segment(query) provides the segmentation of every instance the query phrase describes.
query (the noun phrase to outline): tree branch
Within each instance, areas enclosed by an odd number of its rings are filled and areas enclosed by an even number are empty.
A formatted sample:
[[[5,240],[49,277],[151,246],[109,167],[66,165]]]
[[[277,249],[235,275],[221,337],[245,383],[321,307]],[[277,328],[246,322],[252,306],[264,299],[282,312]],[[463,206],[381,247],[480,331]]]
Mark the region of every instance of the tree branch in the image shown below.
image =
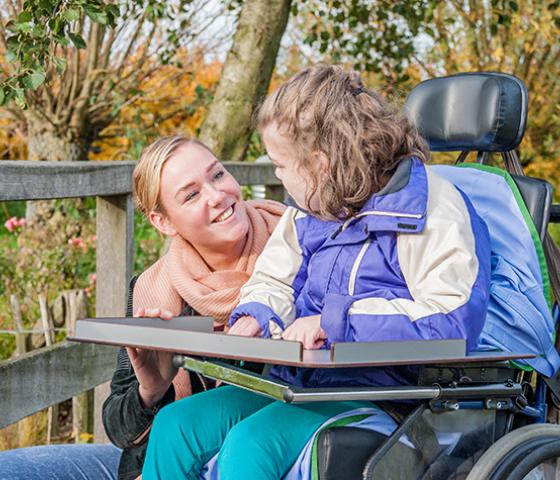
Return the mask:
[[[6,0],[6,4],[7,4],[9,11],[10,9],[10,14],[13,18],[17,17],[18,13],[18,11],[21,11],[21,6],[16,3],[15,5],[13,0]]]
[[[147,11],[144,11],[141,16],[139,20],[127,46],[126,47],[118,65],[116,69],[117,74],[120,75],[125,64],[142,30],[145,20],[147,17]],[[152,31],[152,35],[148,36],[148,43],[150,42],[156,27],[156,21],[154,23]],[[147,45],[145,48],[147,49]]]
[[[424,71],[426,73],[431,77],[433,77],[437,76],[434,70],[429,67],[415,54],[411,56],[414,60]]]
[[[78,101],[74,110],[70,118],[70,127],[80,131],[85,120],[84,115],[88,101],[91,95],[92,88],[95,78],[98,73],[95,70],[97,64],[99,49],[99,43],[101,31],[101,26],[97,23],[91,21],[88,42],[88,55],[84,79]]]

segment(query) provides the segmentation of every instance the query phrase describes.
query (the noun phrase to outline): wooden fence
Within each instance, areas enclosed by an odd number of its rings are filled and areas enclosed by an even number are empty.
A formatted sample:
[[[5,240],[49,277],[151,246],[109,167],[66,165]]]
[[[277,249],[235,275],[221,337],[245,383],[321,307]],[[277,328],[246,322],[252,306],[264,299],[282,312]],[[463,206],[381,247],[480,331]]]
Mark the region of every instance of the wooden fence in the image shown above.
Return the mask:
[[[128,282],[133,273],[133,232],[132,171],[136,162],[56,162],[0,161],[0,201],[57,199],[95,196],[97,207],[96,232],[97,237],[96,274],[96,313],[97,317],[125,315]],[[95,397],[94,434],[97,442],[105,438],[101,420],[101,403],[108,393],[107,383],[116,365],[116,348],[104,346],[63,342],[49,347],[33,351],[0,364],[0,429],[27,416],[98,386]],[[225,166],[242,185],[265,185],[267,198],[283,199],[284,194],[280,183],[274,175],[272,165],[265,163],[256,164],[225,162]]]

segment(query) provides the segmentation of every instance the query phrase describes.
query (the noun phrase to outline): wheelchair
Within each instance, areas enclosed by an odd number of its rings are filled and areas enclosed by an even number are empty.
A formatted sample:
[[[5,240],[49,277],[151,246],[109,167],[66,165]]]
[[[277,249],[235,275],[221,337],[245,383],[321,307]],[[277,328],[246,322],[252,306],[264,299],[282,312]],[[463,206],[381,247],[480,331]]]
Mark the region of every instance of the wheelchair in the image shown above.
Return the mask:
[[[420,368],[419,386],[437,385],[450,388],[444,399],[420,400],[414,410],[403,418],[398,429],[389,437],[351,427],[332,428],[320,432],[317,444],[318,478],[322,480],[340,478],[387,479],[444,479],[491,480],[550,479],[560,478],[560,425],[546,422],[558,410],[559,390],[558,377],[548,378],[534,370],[522,369],[514,362],[425,365]],[[519,159],[515,151],[523,136],[527,117],[527,92],[523,83],[513,76],[491,72],[462,74],[425,81],[413,89],[405,103],[409,114],[427,140],[432,151],[461,151],[456,163],[462,163],[470,152],[476,152],[479,165],[487,163],[491,153],[499,153],[519,190],[541,241],[545,240],[548,222],[560,222],[559,205],[552,205],[552,187],[546,181],[523,176]],[[500,383],[514,387],[509,395],[495,394],[486,388]]]
[[[311,476],[314,480],[355,479],[375,480],[386,479],[546,480],[560,478],[560,427],[557,423],[560,406],[560,369],[552,368],[546,376],[541,368],[530,368],[527,352],[510,349],[499,355],[472,355],[468,362],[438,360],[437,355],[429,363],[409,362],[418,365],[418,385],[394,387],[300,389],[268,380],[259,368],[248,370],[210,358],[175,355],[175,364],[195,374],[219,380],[288,402],[347,400],[371,400],[385,410],[398,424],[390,436],[355,426],[330,426],[316,433],[313,449]],[[491,154],[500,154],[510,175],[506,174],[530,228],[539,260],[544,264],[542,242],[548,242],[550,265],[559,260],[547,237],[547,225],[560,222],[560,205],[552,205],[553,189],[547,181],[524,176],[516,149],[523,137],[527,118],[527,91],[522,82],[513,76],[494,72],[481,72],[454,75],[421,82],[409,95],[406,105],[409,114],[427,140],[432,151],[461,151],[456,163],[462,164],[470,152],[476,153],[476,163],[482,169],[492,160]],[[411,350],[403,347],[402,358],[390,365],[405,365]],[[543,283],[548,288],[548,275],[543,267]],[[133,281],[129,293],[129,315],[131,308]],[[558,273],[551,269],[551,273],[557,283]],[[556,356],[558,345],[550,344]],[[557,321],[559,313],[557,304],[554,311]],[[555,323],[551,335],[557,336]],[[514,239],[502,238],[504,244]],[[243,360],[255,360],[249,356]]]

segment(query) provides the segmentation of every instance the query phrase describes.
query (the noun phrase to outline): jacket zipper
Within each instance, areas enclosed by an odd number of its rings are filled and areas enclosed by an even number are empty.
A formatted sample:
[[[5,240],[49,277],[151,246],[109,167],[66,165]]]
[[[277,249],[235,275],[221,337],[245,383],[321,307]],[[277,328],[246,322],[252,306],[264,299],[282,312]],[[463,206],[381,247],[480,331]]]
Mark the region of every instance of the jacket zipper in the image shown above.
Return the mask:
[[[362,260],[368,247],[371,243],[371,238],[368,238],[366,242],[363,244],[361,249],[355,261],[351,271],[348,290],[350,296],[354,296],[355,284],[358,270]]]

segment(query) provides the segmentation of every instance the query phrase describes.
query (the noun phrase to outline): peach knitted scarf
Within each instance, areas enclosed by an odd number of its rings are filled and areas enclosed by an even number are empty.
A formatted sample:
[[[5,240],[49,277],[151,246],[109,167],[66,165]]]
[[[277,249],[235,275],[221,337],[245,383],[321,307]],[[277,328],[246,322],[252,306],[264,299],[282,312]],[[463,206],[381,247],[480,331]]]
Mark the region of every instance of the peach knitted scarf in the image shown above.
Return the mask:
[[[246,205],[249,221],[249,229],[246,244],[234,270],[212,271],[197,250],[188,242],[178,236],[174,237],[167,253],[140,276],[135,286],[133,308],[135,313],[139,308],[160,308],[168,310],[174,315],[179,315],[185,303],[201,314],[214,317],[217,323],[224,324],[239,301],[240,288],[246,283],[253,271],[255,263],[285,209],[285,205],[267,200],[246,201]],[[190,386],[183,383],[189,379],[181,370],[174,381],[177,399],[191,392]]]

